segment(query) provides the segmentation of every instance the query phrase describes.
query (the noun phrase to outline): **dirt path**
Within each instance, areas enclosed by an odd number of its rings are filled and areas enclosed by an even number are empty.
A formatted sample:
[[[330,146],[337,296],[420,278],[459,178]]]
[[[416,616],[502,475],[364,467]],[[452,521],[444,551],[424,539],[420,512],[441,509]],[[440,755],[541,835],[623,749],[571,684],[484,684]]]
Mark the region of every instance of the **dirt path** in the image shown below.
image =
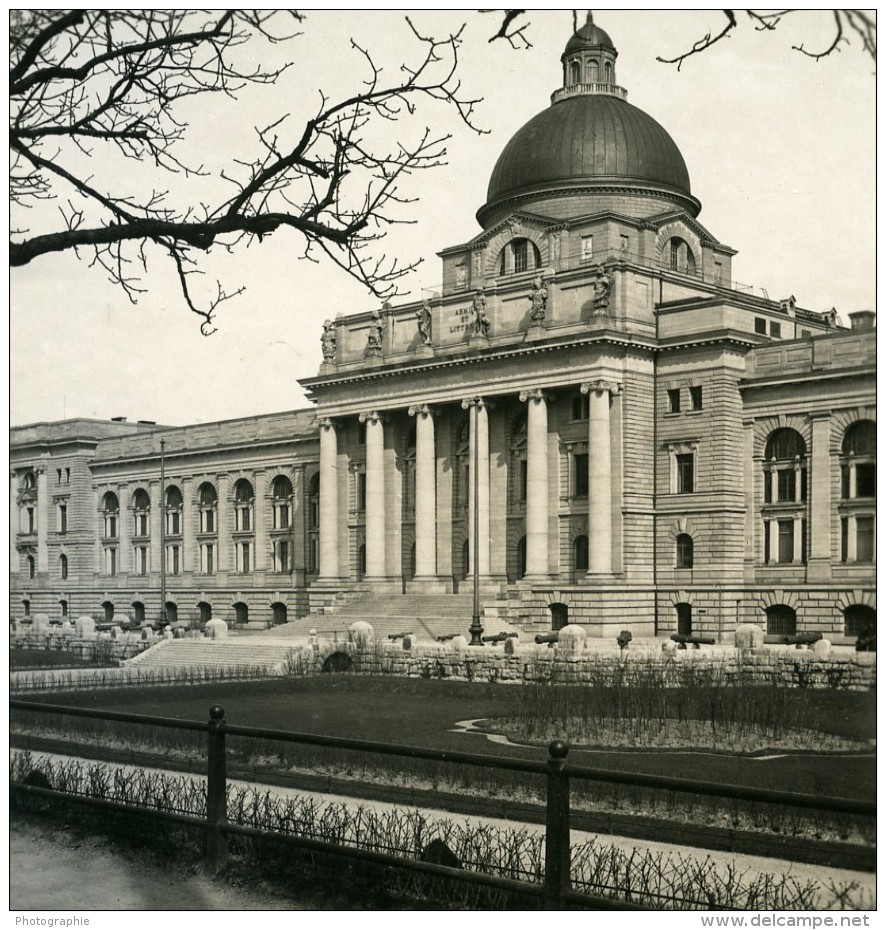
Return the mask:
[[[196,910],[300,910],[318,908],[270,892],[236,889],[212,880],[198,872],[187,874],[166,873],[115,846],[102,836],[83,836],[78,832],[50,822],[15,816],[10,823],[9,851],[10,910]]]

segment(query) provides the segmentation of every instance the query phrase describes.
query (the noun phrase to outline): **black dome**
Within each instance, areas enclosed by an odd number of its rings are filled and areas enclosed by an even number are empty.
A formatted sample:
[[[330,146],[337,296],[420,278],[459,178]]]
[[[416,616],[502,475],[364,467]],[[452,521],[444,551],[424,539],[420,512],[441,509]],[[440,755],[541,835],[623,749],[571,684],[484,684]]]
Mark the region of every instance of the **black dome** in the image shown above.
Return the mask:
[[[492,173],[487,194],[487,206],[516,193],[543,186],[581,186],[589,181],[618,184],[629,182],[632,187],[650,185],[691,196],[689,175],[682,155],[667,131],[650,116],[619,97],[603,94],[585,94],[562,100],[533,118],[514,135],[501,154]]]
[[[564,55],[583,49],[604,47],[615,51],[615,47],[609,35],[592,22],[588,22],[574,33],[567,44]]]

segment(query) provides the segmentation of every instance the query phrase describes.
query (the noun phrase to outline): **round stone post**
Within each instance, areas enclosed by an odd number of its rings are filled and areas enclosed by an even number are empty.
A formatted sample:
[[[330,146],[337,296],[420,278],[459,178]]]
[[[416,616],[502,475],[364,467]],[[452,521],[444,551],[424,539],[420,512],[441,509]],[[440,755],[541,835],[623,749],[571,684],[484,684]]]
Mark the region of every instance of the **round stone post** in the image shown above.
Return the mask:
[[[339,577],[338,552],[338,538],[337,435],[335,427],[330,419],[326,418],[320,421],[320,476],[319,553],[320,558],[319,579],[333,579]]]
[[[409,407],[409,416],[416,416],[416,473],[415,496],[415,577],[420,578],[436,576],[436,468],[434,423],[433,416],[427,405]]]
[[[365,522],[366,554],[366,576],[370,578],[384,577],[386,572],[385,557],[385,502],[384,479],[384,429],[380,415],[373,411],[360,414],[359,420],[366,425],[366,499]]]
[[[526,577],[546,576],[548,572],[548,461],[547,450],[548,432],[546,400],[541,390],[520,392],[520,402],[528,402],[527,421],[527,473],[526,506]]]

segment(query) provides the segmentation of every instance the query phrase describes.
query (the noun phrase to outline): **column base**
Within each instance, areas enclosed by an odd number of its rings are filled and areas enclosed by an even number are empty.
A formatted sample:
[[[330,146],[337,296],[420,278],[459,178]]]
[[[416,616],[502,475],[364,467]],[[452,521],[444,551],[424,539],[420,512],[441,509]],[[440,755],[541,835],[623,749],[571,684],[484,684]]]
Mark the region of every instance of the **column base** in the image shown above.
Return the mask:
[[[401,577],[379,576],[372,576],[366,575],[361,580],[361,585],[372,594],[401,594],[403,591],[403,580]]]
[[[434,575],[426,576],[415,576],[405,583],[406,593],[413,594],[450,594],[453,590],[453,584],[451,578],[445,578]]]

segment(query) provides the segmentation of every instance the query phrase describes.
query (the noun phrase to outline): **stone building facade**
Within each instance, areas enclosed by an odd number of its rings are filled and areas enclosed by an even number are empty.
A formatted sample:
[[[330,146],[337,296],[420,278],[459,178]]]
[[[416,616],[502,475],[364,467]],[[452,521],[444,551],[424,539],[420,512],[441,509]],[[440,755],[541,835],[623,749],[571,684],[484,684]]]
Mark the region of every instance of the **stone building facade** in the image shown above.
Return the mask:
[[[414,303],[335,317],[323,326],[321,371],[301,381],[315,406],[309,411],[176,429],[76,421],[13,430],[11,610],[79,611],[159,609],[160,516],[164,519],[168,600],[181,615],[269,623],[362,598],[464,592],[477,564],[485,611],[529,630],[579,622],[601,637],[629,626],[636,633],[690,632],[721,636],[742,622],[761,622],[773,634],[816,629],[833,638],[855,635],[875,622],[876,496],[875,336],[871,312],[854,313],[848,329],[837,316],[755,296],[732,284],[732,250],[701,225],[684,159],[666,130],[628,102],[615,77],[616,50],[608,35],[590,21],[571,38],[563,55],[563,83],[549,107],[513,135],[493,171],[476,238],[442,250],[442,286]],[[161,505],[159,444],[164,439],[165,493]],[[61,500],[68,500],[67,531],[60,532]],[[49,486],[70,467],[70,486]]]

